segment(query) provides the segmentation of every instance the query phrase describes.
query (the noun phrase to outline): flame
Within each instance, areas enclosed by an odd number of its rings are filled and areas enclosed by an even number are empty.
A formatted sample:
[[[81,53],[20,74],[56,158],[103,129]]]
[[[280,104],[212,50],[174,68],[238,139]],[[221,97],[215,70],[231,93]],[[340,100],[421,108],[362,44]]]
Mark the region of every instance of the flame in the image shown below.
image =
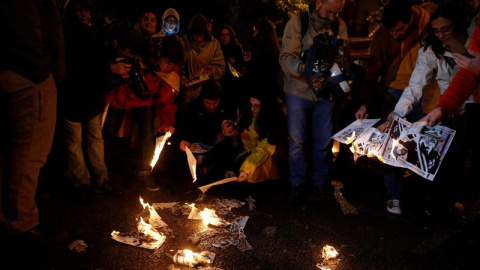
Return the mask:
[[[204,209],[204,210],[200,212],[200,216],[201,216],[203,220],[203,224],[206,225],[210,224],[216,226],[224,225],[225,223],[222,219],[218,217],[213,209],[205,208]]]
[[[156,212],[153,206],[152,206],[148,203],[144,203],[144,201],[142,197],[139,197],[139,200],[143,208],[144,209],[148,208],[150,215],[151,216],[153,216]]]
[[[336,155],[339,151],[339,143],[338,141],[334,141],[333,144],[332,149],[331,149],[333,154]]]
[[[334,247],[327,245],[325,245],[322,250],[322,258],[326,260],[334,258],[336,258],[339,254],[335,249]]]
[[[355,137],[355,132],[354,130],[352,134],[349,138],[348,135],[346,138],[347,142],[345,143],[349,144],[353,142],[356,138]]]
[[[171,136],[172,135],[171,132],[168,131],[163,137],[163,139],[159,143],[157,139],[153,158],[150,164],[151,167],[153,171],[153,169],[158,160],[161,153],[166,142]]]
[[[192,168],[191,172],[193,173],[193,180],[194,178],[193,182],[195,182],[197,180],[196,171],[196,165],[194,164],[192,164]]]
[[[184,254],[184,262],[189,264],[195,261],[194,257],[194,253],[190,250],[186,249],[183,250]]]
[[[164,241],[166,237],[158,232],[158,231],[154,229],[151,225],[145,222],[141,216],[140,218],[139,227],[139,231],[143,233],[147,236],[158,241]]]

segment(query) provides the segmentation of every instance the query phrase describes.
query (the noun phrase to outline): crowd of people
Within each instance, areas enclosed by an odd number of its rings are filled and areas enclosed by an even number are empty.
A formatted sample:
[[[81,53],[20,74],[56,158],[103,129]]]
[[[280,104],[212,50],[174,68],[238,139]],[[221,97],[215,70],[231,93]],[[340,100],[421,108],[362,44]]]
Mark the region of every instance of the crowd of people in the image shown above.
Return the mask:
[[[59,240],[62,235],[47,235],[39,226],[39,215],[35,200],[39,175],[54,142],[65,152],[65,166],[61,171],[79,202],[90,204],[95,191],[110,196],[122,196],[122,191],[109,180],[115,167],[119,137],[127,138],[129,147],[136,151],[135,164],[130,165],[136,179],[150,192],[159,191],[159,184],[152,175],[156,137],[169,133],[176,152],[168,154],[179,159],[188,147],[197,159],[197,174],[200,180],[233,177],[240,182],[258,183],[268,180],[288,180],[291,187],[288,199],[291,204],[300,204],[308,193],[325,198],[331,191],[333,159],[331,135],[346,121],[341,116],[348,119],[383,118],[377,129],[386,133],[395,115],[414,121],[427,121],[430,126],[442,122],[458,132],[445,165],[448,169],[433,182],[451,189],[444,199],[448,204],[455,200],[455,174],[465,170],[464,161],[468,153],[479,151],[464,143],[470,138],[478,110],[478,91],[480,63],[479,32],[474,18],[469,28],[462,9],[453,1],[442,3],[430,12],[405,0],[390,0],[383,9],[382,26],[374,33],[367,66],[362,68],[347,57],[334,59],[334,64],[325,60],[331,58],[320,44],[323,38],[336,45],[334,53],[348,57],[348,25],[338,16],[345,4],[345,0],[317,0],[310,3],[307,10],[294,15],[286,24],[281,41],[277,36],[274,23],[264,18],[257,19],[247,45],[239,41],[233,26],[226,24],[216,26],[210,17],[199,13],[190,18],[184,35],[180,28],[180,14],[171,7],[160,16],[156,10],[145,10],[134,24],[119,19],[112,26],[99,23],[95,7],[90,0],[70,0],[61,15],[54,0],[44,0],[41,5],[27,0],[6,0],[0,6],[5,36],[0,63],[1,117],[7,132],[2,133],[0,167],[0,228],[5,235],[20,235],[41,241]],[[390,213],[401,214],[403,168],[385,167],[384,178],[387,193],[386,208]],[[431,112],[423,112],[422,105],[426,86],[435,81],[441,97],[437,107]],[[351,115],[337,113],[342,104],[353,108]],[[478,157],[471,153],[471,168],[478,170]],[[343,72],[342,81],[335,76],[333,65]],[[458,45],[471,47],[466,53],[459,54]]]

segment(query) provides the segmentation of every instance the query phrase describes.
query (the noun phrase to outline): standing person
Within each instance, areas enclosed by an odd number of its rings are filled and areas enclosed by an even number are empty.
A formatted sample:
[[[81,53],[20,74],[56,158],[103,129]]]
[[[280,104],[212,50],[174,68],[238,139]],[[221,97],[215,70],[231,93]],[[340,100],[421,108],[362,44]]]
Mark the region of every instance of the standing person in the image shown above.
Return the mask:
[[[446,49],[451,42],[457,42],[461,47],[467,41],[467,23],[465,19],[465,15],[457,4],[453,2],[447,2],[438,6],[430,17],[430,19],[427,35],[422,42],[422,46],[418,52],[418,57],[408,85],[403,92],[395,106],[395,108],[389,115],[384,123],[377,128],[382,132],[387,132],[395,116],[402,117],[409,117],[409,121],[418,121],[424,114],[418,109],[421,108],[421,101],[424,95],[424,89],[430,81],[436,80],[441,95],[445,92],[455,74],[459,69],[458,65],[455,63],[452,52]],[[454,141],[456,145],[461,146],[462,139],[459,139],[466,129],[464,122],[464,116],[460,116],[465,112],[465,106],[455,113],[459,116],[455,119],[455,128],[458,132]],[[463,147],[458,147],[459,150],[449,164],[453,172],[458,173],[462,166]],[[397,213],[401,213],[400,204],[393,201],[391,207],[387,209],[390,212]],[[431,92],[425,92],[425,97],[435,94]],[[399,177],[393,181],[399,183],[403,180]],[[399,200],[399,197],[393,197],[393,200]],[[436,162],[434,165],[439,166]]]
[[[52,144],[55,128],[57,96],[55,81],[61,81],[65,71],[62,22],[54,0],[39,1],[7,0],[0,2],[0,27],[4,38],[0,44],[0,116],[3,127],[0,144],[0,234],[13,236],[42,243],[58,242],[66,238],[65,232],[55,235],[47,233],[44,227],[39,226],[39,212],[35,200],[35,196],[40,168],[44,165]]]
[[[160,27],[157,14],[151,10],[146,10],[138,19],[133,28],[138,31],[142,35],[142,40],[140,50],[140,54],[147,68],[152,68],[156,62],[156,58],[154,54],[155,48],[155,42],[153,38],[155,34],[159,31]]]
[[[263,18],[256,21],[255,20],[253,37],[251,41],[251,46],[252,58],[247,69],[246,76],[247,80],[246,85],[261,84],[264,91],[267,91],[270,96],[283,103],[284,97],[282,90],[282,85],[283,75],[279,64],[280,46],[273,23],[267,19]]]
[[[225,74],[220,81],[224,92],[223,97],[224,104],[235,113],[242,100],[241,97],[241,88],[240,84],[243,70],[245,66],[245,61],[244,63],[242,48],[237,38],[235,31],[230,25],[224,24],[217,29],[217,38],[219,39],[225,61]]]
[[[367,74],[362,87],[361,94],[362,104],[355,114],[356,119],[363,119],[369,116],[376,117],[384,117],[391,112],[405,89],[408,85],[417,60],[422,39],[425,35],[430,16],[427,11],[412,4],[410,0],[391,0],[384,8],[382,15],[382,25],[373,36],[368,63]],[[384,176],[384,183],[387,190],[387,211],[394,214],[401,214],[400,196],[401,192],[403,169],[399,168],[387,167]],[[410,119],[420,119],[422,112],[422,106],[420,102],[410,114]]]
[[[120,196],[122,192],[111,186],[104,158],[104,142],[102,136],[102,119],[105,103],[105,95],[108,90],[107,78],[108,70],[108,61],[105,56],[105,44],[106,38],[104,30],[101,25],[96,24],[91,20],[94,15],[94,6],[90,0],[71,0],[67,7],[67,16],[69,20],[65,26],[65,40],[67,67],[66,76],[59,95],[59,102],[63,116],[63,122],[67,152],[67,162],[68,172],[73,181],[72,185],[75,189],[77,198],[81,202],[88,202],[92,200],[94,185],[104,194],[114,196]],[[91,170],[87,167],[86,157],[90,165]]]
[[[338,34],[340,38],[348,39],[345,23],[337,16],[344,6],[344,0],[317,0],[309,6],[309,20],[307,32],[302,38],[301,33],[301,19],[299,13],[290,19],[285,28],[279,59],[284,75],[284,82],[285,102],[287,109],[287,117],[289,138],[289,155],[290,177],[289,181],[292,187],[289,199],[291,203],[298,203],[303,197],[307,180],[307,150],[304,144],[307,140],[309,130],[313,141],[313,182],[315,194],[320,196],[324,194],[331,163],[331,140],[333,125],[333,112],[335,101],[327,98],[317,98],[307,83],[305,77],[305,64],[301,58],[302,52],[308,50],[313,43],[313,38],[319,34],[331,30],[331,24],[338,19]]]
[[[187,77],[182,79],[184,84],[186,80],[190,80],[203,75],[205,80],[212,79],[218,81],[225,73],[225,64],[221,46],[217,39],[212,36],[208,30],[207,21],[206,17],[201,14],[196,14],[191,19],[189,23],[188,32],[184,40],[186,58],[185,69],[185,75]],[[182,107],[199,96],[201,89],[201,82],[187,87],[180,94],[179,101],[180,107]]]
[[[150,164],[154,154],[155,146],[155,138],[157,133],[163,134],[167,132],[174,133],[174,127],[176,108],[174,100],[179,90],[179,76],[180,64],[183,60],[183,50],[175,37],[166,37],[162,42],[155,65],[158,66],[158,71],[145,73],[145,69],[142,58],[137,53],[139,38],[138,34],[134,29],[115,29],[112,42],[115,46],[117,51],[117,60],[111,66],[115,86],[107,95],[107,100],[110,104],[105,121],[103,132],[105,143],[105,155],[109,161],[112,155],[114,139],[121,126],[127,112],[131,113],[132,120],[138,125],[138,162],[135,167],[137,180],[143,184],[148,191],[159,191],[159,186],[151,176],[152,168]],[[158,129],[154,124],[158,117]]]

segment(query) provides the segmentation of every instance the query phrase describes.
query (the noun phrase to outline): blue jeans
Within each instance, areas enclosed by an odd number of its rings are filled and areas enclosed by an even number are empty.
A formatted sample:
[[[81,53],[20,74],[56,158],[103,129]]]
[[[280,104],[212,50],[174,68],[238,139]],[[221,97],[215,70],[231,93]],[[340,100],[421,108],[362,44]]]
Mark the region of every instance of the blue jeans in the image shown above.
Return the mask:
[[[403,176],[404,169],[400,168],[392,167],[388,171],[384,173],[384,184],[386,188],[387,192],[387,197],[390,201],[390,199],[400,199],[401,189],[402,183],[401,183]],[[413,109],[408,116],[407,120],[411,122],[415,122],[422,118],[424,115],[422,108],[423,106],[422,98],[417,105],[413,107]],[[402,95],[403,91],[398,89],[392,88],[387,89],[387,99],[392,102],[393,108]]]
[[[305,143],[307,139],[308,131],[312,131],[313,153],[313,184],[317,186],[325,183],[330,169],[332,160],[330,159],[332,128],[333,130],[333,110],[335,103],[333,100],[322,99],[318,101],[313,101],[292,95],[286,93],[285,100],[287,111],[289,142],[289,157],[290,177],[289,181],[291,185],[298,185],[306,182],[307,164],[307,149],[305,149]],[[311,125],[311,130],[308,126]]]

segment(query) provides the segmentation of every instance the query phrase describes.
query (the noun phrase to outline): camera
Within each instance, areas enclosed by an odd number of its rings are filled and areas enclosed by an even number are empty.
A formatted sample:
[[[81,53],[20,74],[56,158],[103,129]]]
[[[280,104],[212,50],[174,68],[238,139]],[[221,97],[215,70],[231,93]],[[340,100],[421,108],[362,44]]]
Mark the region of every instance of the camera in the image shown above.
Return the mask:
[[[345,41],[325,32],[318,35],[314,38],[313,43],[307,53],[305,61],[305,77],[311,89],[318,98],[328,98],[336,88],[340,88],[343,93],[349,93],[351,89],[348,82],[350,75],[350,63],[351,61],[348,49],[345,45]]]
[[[131,67],[129,73],[132,83],[132,89],[135,95],[139,97],[143,95],[145,92],[149,92],[149,90],[146,84],[144,77],[140,71],[141,65],[141,64],[140,60],[136,57],[131,57],[133,58],[126,58],[119,61],[120,62],[128,64],[131,64]]]

